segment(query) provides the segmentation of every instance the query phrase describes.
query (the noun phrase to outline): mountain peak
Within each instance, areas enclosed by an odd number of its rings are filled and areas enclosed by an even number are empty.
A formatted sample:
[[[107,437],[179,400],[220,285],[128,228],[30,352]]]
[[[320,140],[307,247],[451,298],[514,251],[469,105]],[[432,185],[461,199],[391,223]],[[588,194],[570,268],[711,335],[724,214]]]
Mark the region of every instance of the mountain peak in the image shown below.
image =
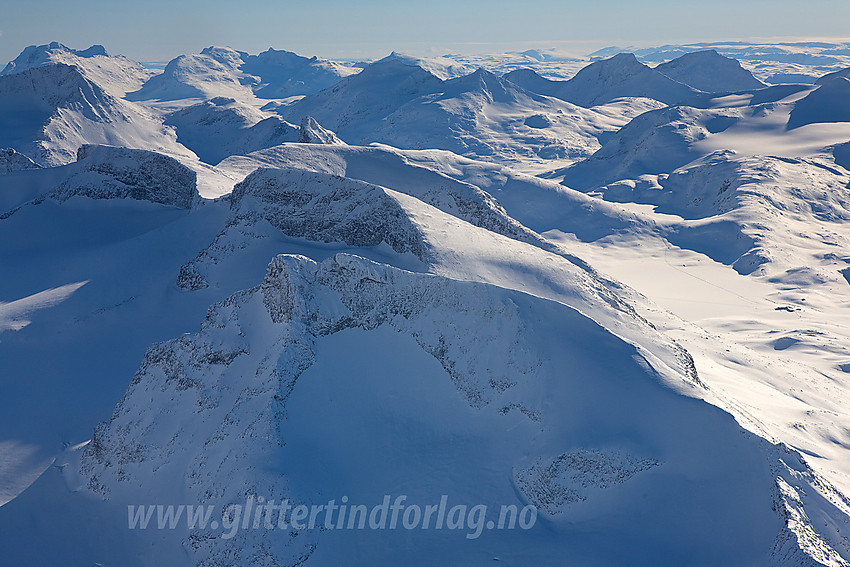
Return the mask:
[[[521,88],[508,81],[504,80],[486,69],[480,67],[473,72],[464,76],[446,81],[445,86],[446,92],[456,96],[468,92],[476,92],[483,93],[492,102],[511,102],[517,99],[517,91]]]
[[[345,145],[345,143],[337,137],[335,133],[321,126],[316,119],[308,115],[303,117],[300,126],[299,143],[306,143],[332,145]]]
[[[422,58],[394,51],[391,54],[374,63],[393,61],[398,61],[410,66],[417,67],[425,70],[434,75],[442,80],[446,80],[462,76],[468,74],[471,69],[467,66],[458,64],[456,61],[443,57],[431,58]]]
[[[21,72],[31,68],[59,62],[68,62],[69,59],[82,58],[86,59],[100,56],[109,57],[103,45],[94,45],[84,50],[75,50],[55,41],[44,45],[31,45],[26,48],[12,61],[7,64],[0,74],[5,75]]]
[[[670,78],[704,92],[729,92],[765,88],[764,84],[753,76],[750,72],[742,67],[738,61],[721,55],[713,49],[709,49],[685,54],[675,59],[657,66],[655,70],[662,73]]]

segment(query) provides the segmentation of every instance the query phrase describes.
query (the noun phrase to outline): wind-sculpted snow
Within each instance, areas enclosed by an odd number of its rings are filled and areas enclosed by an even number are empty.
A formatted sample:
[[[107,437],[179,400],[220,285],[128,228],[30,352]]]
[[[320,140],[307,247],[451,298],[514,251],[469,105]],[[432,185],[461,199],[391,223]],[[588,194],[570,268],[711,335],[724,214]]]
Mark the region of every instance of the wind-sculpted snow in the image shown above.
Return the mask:
[[[687,553],[700,566],[746,558],[749,564],[793,566],[818,553],[844,565],[833,544],[845,504],[818,478],[792,460],[795,456],[746,433],[721,411],[663,388],[633,348],[569,308],[528,295],[487,285],[407,272],[341,253],[319,264],[300,256],[280,256],[271,261],[262,284],[234,295],[212,307],[198,332],[152,346],[109,421],[98,426],[79,466],[86,488],[110,502],[137,502],[141,495],[158,501],[177,493],[199,504],[222,506],[265,495],[297,502],[358,491],[350,483],[366,474],[381,495],[390,483],[401,491],[451,490],[451,498],[470,500],[487,484],[487,498],[515,502],[518,488],[549,517],[546,529],[531,540],[520,530],[453,544],[445,532],[351,531],[374,563],[424,564],[447,554],[522,552],[546,563],[565,553],[594,558],[596,565],[657,564],[657,559]],[[180,528],[167,533],[180,539],[192,565],[316,564],[343,553],[334,530],[244,529],[229,539],[208,530]],[[419,387],[395,373],[398,356],[416,377]],[[363,374],[360,352],[384,362]],[[803,500],[819,512],[817,524],[801,514]],[[613,555],[599,546],[613,537],[620,543]],[[712,513],[683,516],[699,502]],[[457,437],[455,449],[434,444]],[[318,472],[344,461],[331,475]],[[661,530],[669,537],[650,538]]]
[[[714,50],[706,50],[689,53],[657,66],[655,70],[679,82],[701,91],[710,93],[733,92],[764,88],[766,85],[754,77],[751,72],[743,68],[738,61],[722,56]]]
[[[196,186],[196,174],[173,158],[153,152],[114,147],[85,145],[78,152],[78,160],[73,174],[60,185],[50,196],[60,201],[65,201],[77,195],[97,199],[119,199],[128,198],[153,202],[188,209],[198,197]]]

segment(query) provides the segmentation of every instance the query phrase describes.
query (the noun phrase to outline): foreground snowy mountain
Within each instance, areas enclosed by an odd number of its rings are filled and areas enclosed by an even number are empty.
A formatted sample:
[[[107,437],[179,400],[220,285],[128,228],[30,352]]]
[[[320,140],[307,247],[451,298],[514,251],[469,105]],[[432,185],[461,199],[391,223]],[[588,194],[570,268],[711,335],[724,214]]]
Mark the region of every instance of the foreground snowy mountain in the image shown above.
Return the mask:
[[[12,277],[0,278],[0,524],[3,560],[16,565],[379,565],[488,564],[669,565],[850,566],[850,387],[850,317],[843,313],[850,298],[850,127],[842,72],[816,84],[767,87],[736,62],[705,50],[649,68],[627,53],[592,63],[569,81],[549,81],[529,70],[506,74],[395,53],[361,70],[273,49],[255,56],[223,47],[177,58],[152,79],[97,47],[82,52],[54,44],[26,49],[0,76],[0,180],[0,266]],[[543,65],[545,52],[522,55]]]

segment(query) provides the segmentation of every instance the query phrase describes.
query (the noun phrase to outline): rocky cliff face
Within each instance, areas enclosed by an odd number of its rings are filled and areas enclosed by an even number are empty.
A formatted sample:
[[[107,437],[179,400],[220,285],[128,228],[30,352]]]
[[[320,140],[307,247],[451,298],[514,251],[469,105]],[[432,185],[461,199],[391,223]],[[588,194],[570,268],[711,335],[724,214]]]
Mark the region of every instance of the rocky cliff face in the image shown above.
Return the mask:
[[[150,151],[104,146],[84,145],[79,149],[74,173],[57,187],[49,196],[63,202],[77,195],[97,199],[119,199],[128,198],[148,201],[188,209],[198,197],[196,186],[196,174],[173,158]]]

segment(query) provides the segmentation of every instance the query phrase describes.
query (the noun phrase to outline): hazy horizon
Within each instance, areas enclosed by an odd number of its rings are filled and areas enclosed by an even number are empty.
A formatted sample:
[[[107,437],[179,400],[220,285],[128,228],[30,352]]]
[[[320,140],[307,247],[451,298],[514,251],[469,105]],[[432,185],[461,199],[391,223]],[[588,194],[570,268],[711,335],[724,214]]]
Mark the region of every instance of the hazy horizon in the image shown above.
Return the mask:
[[[210,45],[227,46],[254,54],[272,47],[332,59],[377,59],[395,50],[425,57],[455,52],[469,54],[556,48],[565,54],[580,56],[607,46],[640,48],[666,44],[733,41],[774,42],[845,40],[850,11],[843,0],[814,0],[801,11],[799,5],[785,2],[718,0],[710,4],[648,0],[639,6],[620,0],[590,6],[583,2],[543,0],[520,4],[501,0],[454,3],[447,0],[422,1],[414,5],[400,5],[381,0],[352,3],[330,0],[301,4],[260,0],[245,4],[193,0],[174,6],[160,0],[118,6],[101,0],[85,0],[71,4],[54,0],[33,3],[9,0],[0,29],[0,62],[12,60],[26,47],[57,41],[78,50],[100,43],[111,53],[146,62],[163,62],[185,53],[196,53]]]

